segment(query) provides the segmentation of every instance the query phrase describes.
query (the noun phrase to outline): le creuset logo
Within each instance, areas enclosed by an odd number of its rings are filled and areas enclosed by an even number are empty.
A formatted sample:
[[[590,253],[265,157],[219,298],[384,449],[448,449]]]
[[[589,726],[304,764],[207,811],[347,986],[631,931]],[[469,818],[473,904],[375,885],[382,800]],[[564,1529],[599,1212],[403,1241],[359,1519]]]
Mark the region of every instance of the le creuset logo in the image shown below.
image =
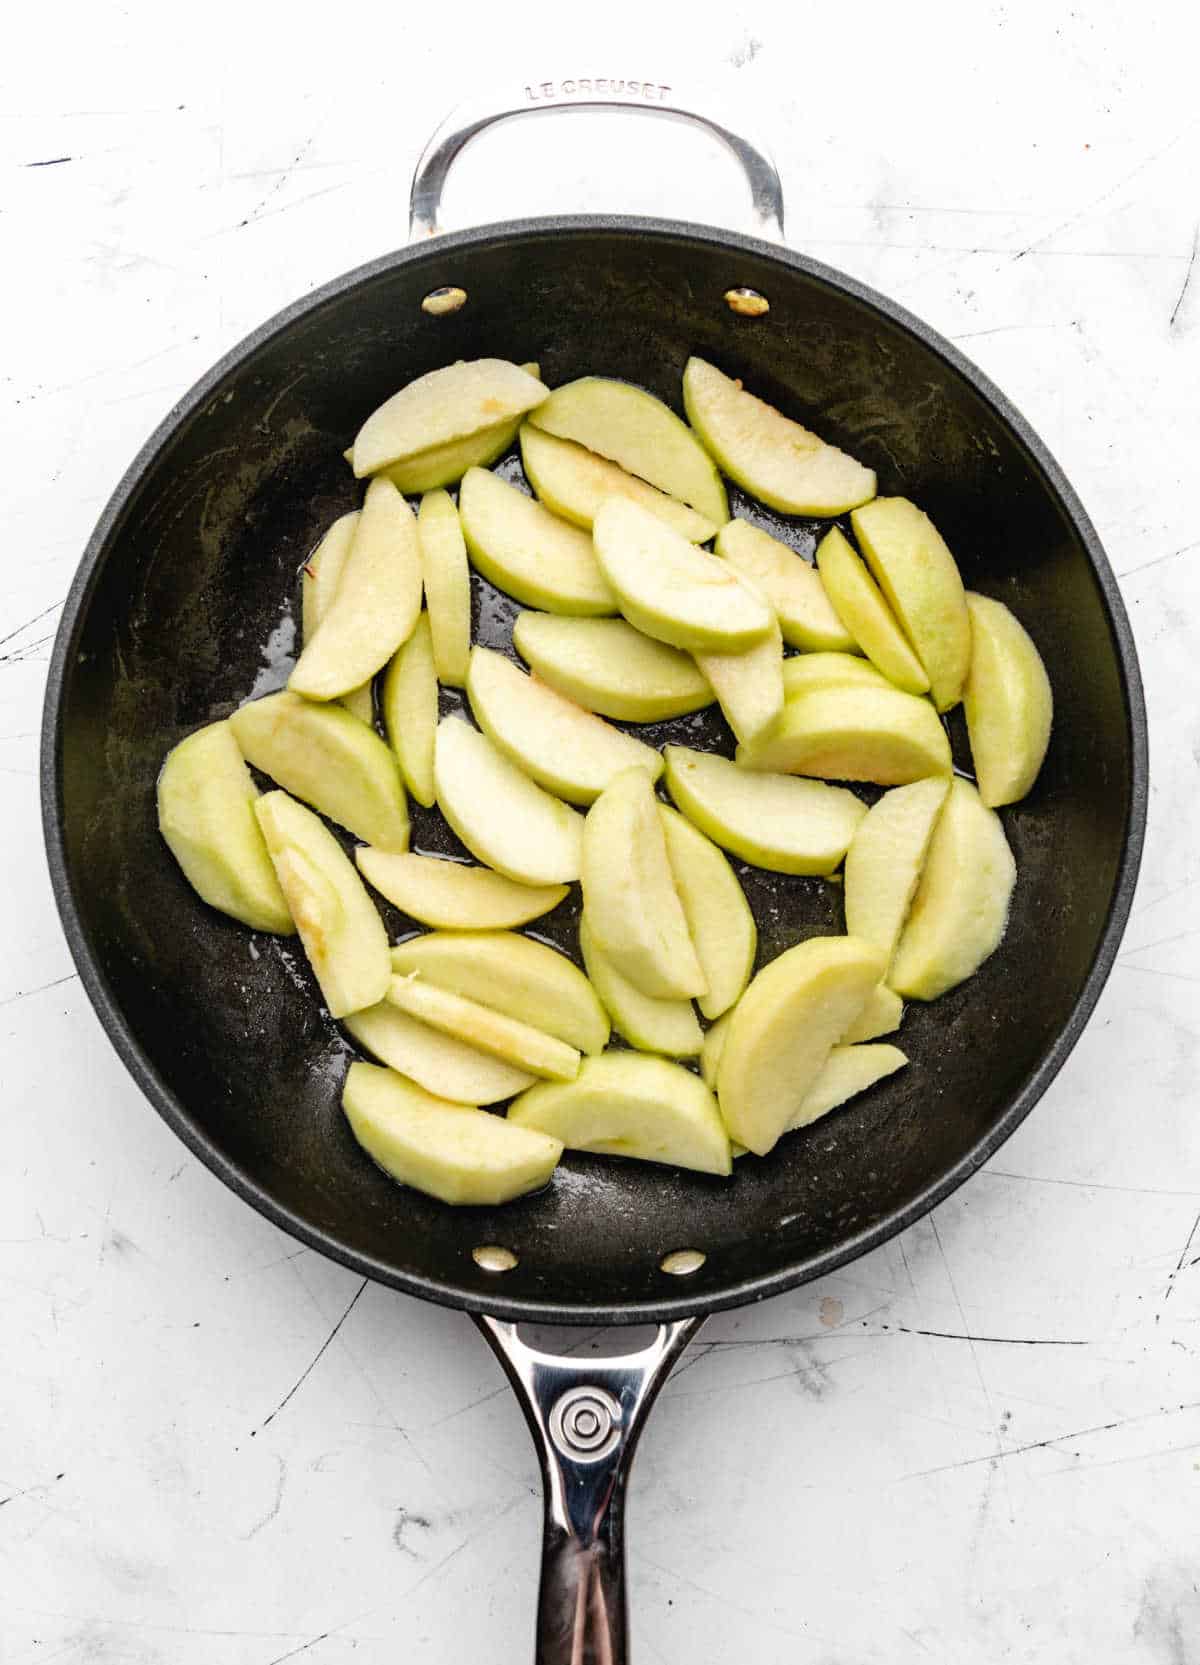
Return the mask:
[[[577,78],[526,84],[524,90],[527,101],[533,103],[561,98],[608,96],[627,96],[651,102],[662,102],[670,95],[672,87],[641,80],[605,78]]]

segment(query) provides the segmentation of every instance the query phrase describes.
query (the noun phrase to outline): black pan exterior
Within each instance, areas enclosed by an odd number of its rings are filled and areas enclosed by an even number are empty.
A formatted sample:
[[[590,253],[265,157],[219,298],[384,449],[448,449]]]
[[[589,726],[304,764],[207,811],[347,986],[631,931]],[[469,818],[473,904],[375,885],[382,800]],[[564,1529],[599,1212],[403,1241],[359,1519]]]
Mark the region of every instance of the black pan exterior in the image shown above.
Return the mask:
[[[425,1298],[514,1318],[611,1322],[670,1318],[764,1298],[835,1268],[911,1223],[979,1167],[1030,1111],[1073,1047],[1110,970],[1130,905],[1140,855],[1147,795],[1145,714],[1130,628],[1096,534],[1052,457],[1003,398],[953,347],[884,298],[813,261],[761,242],[668,222],[578,217],[482,228],[394,254],[332,283],[254,332],[178,404],[132,465],[95,530],[66,603],[49,676],[41,777],[50,868],[68,939],[88,993],[135,1080],[189,1147],[238,1193],[297,1238],[374,1278]],[[337,1105],[348,1049],[322,1008],[299,947],[248,933],[198,903],[157,835],[153,787],[165,751],[195,725],[226,714],[254,687],[278,685],[293,625],[280,604],[322,528],[356,496],[341,454],[365,414],[407,379],[457,357],[538,358],[551,385],[587,372],[629,377],[679,406],[680,371],[690,352],[706,356],[879,470],[881,492],[909,494],[931,513],[958,557],[968,585],[1009,602],[1030,628],[1050,668],[1057,709],[1050,753],[1032,797],[1003,815],[1020,874],[1006,943],[975,979],[929,1008],[910,1005],[900,1038],[912,1067],[723,1182],[645,1166],[569,1158],[549,1190],[501,1210],[454,1211],[390,1183],[357,1152]],[[836,886],[741,869],[761,929],[760,963],[805,936],[844,928]],[[476,577],[477,631],[507,652],[514,605]],[[728,735],[713,714],[656,726],[649,737],[702,744]],[[758,321],[735,317],[721,297],[738,283],[763,291],[772,311]],[[445,282],[468,290],[468,306],[440,319],[421,312],[421,296]],[[476,1267],[470,1251],[489,1242],[513,1247],[520,1265],[501,1279]],[[666,1250],[704,1249],[705,1266],[686,1281],[659,1272]],[[573,952],[576,909],[572,899],[537,929]],[[457,849],[433,816],[416,811],[413,848]],[[394,935],[413,925],[385,908]]]

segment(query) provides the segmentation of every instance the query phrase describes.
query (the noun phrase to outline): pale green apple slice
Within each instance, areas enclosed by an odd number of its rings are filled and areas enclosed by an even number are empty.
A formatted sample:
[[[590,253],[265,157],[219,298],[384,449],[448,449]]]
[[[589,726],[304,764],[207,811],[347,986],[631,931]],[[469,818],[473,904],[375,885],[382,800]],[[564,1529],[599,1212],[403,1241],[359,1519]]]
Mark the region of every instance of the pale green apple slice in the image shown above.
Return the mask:
[[[427,981],[484,1004],[555,1037],[584,1053],[601,1052],[609,1037],[609,1023],[598,997],[581,971],[565,955],[539,941],[507,931],[468,933],[431,933],[409,939],[392,949],[392,967],[398,974],[418,973]]]
[[[280,791],[272,791],[257,799],[255,810],[276,874],[331,1017],[338,1018],[379,1003],[386,992],[392,975],[385,928],[359,877],[340,845],[315,814]]]
[[[954,778],[935,830],[917,890],[888,975],[888,982],[902,996],[930,1001],[970,977],[998,946],[1005,932],[1016,875],[1015,864],[998,815],[984,804],[975,785],[961,778]]]
[[[304,648],[288,681],[292,691],[314,699],[333,700],[370,681],[411,633],[420,610],[422,582],[416,522],[404,498],[388,480],[372,480],[334,595],[315,635]]]
[[[470,649],[471,601],[469,565],[457,509],[446,491],[437,490],[426,493],[419,506],[417,522],[423,580],[437,680],[448,686],[462,686],[465,680]]]
[[[785,699],[789,700],[796,695],[817,686],[833,686],[851,683],[885,688],[891,686],[887,678],[865,659],[843,652],[816,652],[794,655],[785,659],[783,670]]]
[[[409,822],[403,785],[394,755],[378,735],[339,705],[312,703],[287,690],[251,702],[237,710],[229,720],[244,758],[292,795],[305,801],[364,841],[383,849],[402,851],[408,846]]]
[[[537,1077],[491,1056],[404,1013],[386,999],[380,1004],[346,1017],[342,1022],[355,1041],[381,1062],[428,1090],[456,1103],[480,1105],[504,1101],[533,1084]]]
[[[796,874],[829,875],[839,866],[866,807],[850,790],[787,776],[747,772],[723,757],[670,745],[664,751],[666,785],[675,803],[690,821],[717,844],[754,865],[774,871]]]
[[[728,724],[739,743],[752,744],[761,739],[779,717],[784,703],[782,642],[778,624],[773,622],[770,634],[751,647],[738,654],[699,653],[695,655],[696,665],[713,689]]]
[[[392,1178],[449,1204],[496,1206],[547,1184],[562,1152],[562,1141],[476,1108],[454,1104],[431,1094],[392,1071],[357,1061],[349,1068],[341,1100],[354,1137],[368,1156]]]
[[[678,1058],[693,1057],[699,1053],[703,1041],[691,1000],[659,999],[645,995],[623,976],[598,946],[587,923],[586,916],[582,916],[579,925],[579,943],[588,977],[619,1034],[638,1050]]]
[[[878,1036],[891,1033],[899,1028],[903,1013],[903,1003],[899,995],[882,982],[871,993],[859,1016],[841,1038],[841,1043],[847,1046],[874,1040]]]
[[[726,494],[716,467],[688,426],[661,401],[633,384],[599,377],[585,377],[560,387],[529,417],[534,426],[554,436],[580,444],[691,507],[718,527],[729,518]]]
[[[737,653],[770,635],[774,617],[766,601],[727,563],[692,544],[640,506],[621,498],[608,498],[600,505],[592,528],[596,558],[626,620],[651,637],[693,652]]]
[[[961,576],[953,556],[928,516],[905,498],[879,498],[852,513],[852,525],[873,576],[911,644],[929,680],[933,700],[939,712],[947,710],[959,701],[971,656],[971,628]]]
[[[511,362],[495,359],[456,362],[416,378],[378,408],[365,422],[354,440],[352,467],[360,478],[405,459],[516,419],[548,397],[548,390],[538,379]]]
[[[730,1137],[760,1156],[768,1152],[802,1106],[835,1044],[858,1016],[885,969],[880,953],[854,937],[817,937],[804,942],[780,955],[756,975],[731,1014],[718,1072],[718,1094],[722,1116]]]
[[[834,1047],[785,1131],[793,1131],[808,1125],[907,1065],[908,1059],[904,1052],[893,1045],[884,1043],[875,1045],[841,1044]]]
[[[715,1020],[740,997],[750,978],[757,946],[757,929],[742,887],[722,851],[679,812],[661,803],[657,808],[663,826],[669,863],[691,937],[708,989],[697,1000],[704,1017]]]
[[[495,1058],[538,1077],[568,1081],[578,1074],[580,1055],[578,1050],[550,1035],[478,1001],[460,996],[423,978],[419,972],[393,976],[385,998],[400,1011]]]
[[[458,482],[470,467],[489,467],[508,451],[515,442],[522,418],[518,416],[439,445],[433,445],[388,466],[383,471],[402,492],[410,496],[428,493]],[[538,363],[525,363],[520,368],[536,380],[541,380]],[[353,466],[353,447],[344,454]]]
[[[889,785],[902,784],[934,775],[949,775],[951,764],[949,740],[930,702],[892,688],[878,688],[865,685],[819,686],[791,697],[776,725],[754,747],[738,747],[737,764],[747,769]]]
[[[777,615],[785,643],[807,652],[822,651],[836,652],[852,650],[856,644],[831,605],[819,574],[786,544],[744,520],[734,519],[721,529],[716,538],[715,552],[757,585]]]
[[[567,1086],[534,1086],[512,1103],[506,1117],[511,1124],[548,1133],[570,1149],[660,1163],[723,1176],[732,1172],[729,1144],[713,1094],[695,1073],[666,1059],[628,1052],[614,1052],[584,1060],[576,1080]]]
[[[384,677],[381,702],[385,729],[409,790],[420,805],[428,808],[435,802],[434,763],[435,738],[438,724],[438,684],[435,670],[428,612],[423,610],[409,639],[398,649]]]
[[[975,773],[983,802],[991,808],[1018,801],[1030,791],[1042,764],[1049,743],[1053,712],[1052,690],[1042,658],[1025,628],[1003,603],[969,592],[967,599],[972,629],[972,657],[963,697]]]
[[[693,543],[705,543],[716,533],[716,525],[680,501],[656,489],[609,460],[569,440],[560,439],[526,422],[519,431],[524,472],[539,499],[555,514],[589,531],[600,503],[607,496],[621,496],[638,503]]]
[[[888,791],[872,806],[857,829],[846,856],[844,879],[846,932],[874,944],[890,963],[920,878],[934,830],[949,792],[948,777],[925,779]]]
[[[659,752],[608,724],[492,650],[477,644],[472,650],[466,688],[473,715],[482,730],[509,759],[545,789],[576,804],[590,804],[616,776],[631,767],[643,767],[654,780],[662,773],[662,761]]]
[[[360,511],[352,511],[335,521],[304,565],[301,597],[302,603],[302,646],[310,642],[331,604],[360,519]],[[356,716],[369,724],[374,723],[374,704],[372,682],[368,681],[341,697],[341,703]]]
[[[727,1011],[705,1033],[700,1056],[701,1076],[712,1091],[716,1091],[721,1056],[723,1052],[732,1011]]]
[[[206,726],[186,737],[168,753],[156,785],[159,830],[188,881],[205,902],[256,930],[284,934],[293,933],[295,925],[278,882],[254,810],[257,793],[230,724],[223,721]]]
[[[583,615],[610,614],[617,610],[617,601],[598,564],[591,537],[581,529],[562,520],[514,486],[485,470],[471,469],[463,478],[459,499],[460,522],[472,563],[492,584],[529,606],[552,612]]]
[[[579,813],[536,785],[503,755],[491,741],[459,717],[447,717],[439,724],[435,745],[435,784],[438,807],[457,836],[476,859],[521,884],[538,885],[566,883],[580,876],[583,819]]]
[[[929,679],[905,637],[884,596],[844,534],[835,526],[825,535],[816,552],[817,568],[832,606],[854,640],[887,679],[902,690],[917,695],[929,690]]]
[[[875,473],[746,391],[737,382],[695,356],[688,361],[683,378],[683,398],[690,424],[727,475],[763,502],[785,514],[830,516],[841,513],[875,497]]]
[[[604,716],[630,722],[653,722],[696,711],[712,702],[714,691],[689,655],[646,636],[622,619],[561,617],[526,610],[519,615],[513,628],[513,644],[541,679],[580,706]]]
[[[584,820],[581,873],[584,901],[595,942],[620,973],[645,994],[663,999],[685,999],[706,992],[705,978],[690,937],[684,912],[674,881],[652,781],[647,771],[635,767],[618,776],[598,797]]]
[[[458,861],[413,853],[392,853],[360,846],[355,852],[360,872],[379,892],[411,918],[431,927],[466,932],[501,930],[524,924],[556,908],[570,892],[564,884],[534,886],[521,884],[487,868],[470,866]]]

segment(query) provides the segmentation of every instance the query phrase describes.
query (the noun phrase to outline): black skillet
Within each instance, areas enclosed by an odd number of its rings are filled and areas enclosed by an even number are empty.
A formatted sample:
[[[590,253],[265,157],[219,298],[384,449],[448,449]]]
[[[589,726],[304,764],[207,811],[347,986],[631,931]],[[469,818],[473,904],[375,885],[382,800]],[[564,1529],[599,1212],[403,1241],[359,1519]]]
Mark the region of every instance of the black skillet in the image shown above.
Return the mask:
[[[123,478],[88,546],[65,607],[48,679],[41,782],[49,863],[67,937],[86,989],[134,1080],[187,1145],[234,1190],[295,1237],[372,1278],[473,1315],[514,1383],[537,1443],[547,1491],[537,1659],[547,1665],[621,1665],[627,1646],[622,1554],[622,1495],[641,1420],[676,1357],[708,1312],[777,1294],[844,1264],[911,1224],[976,1170],[1026,1116],[1077,1041],[1113,962],[1137,877],[1147,796],[1145,716],[1133,641],[1112,574],[1091,523],[1052,457],[1015,410],[956,349],[884,297],[773,242],[653,219],[570,215],[433,236],[443,180],[462,146],[489,125],[535,107],[628,105],[697,120],[728,145],[745,171],[763,232],[782,238],[780,183],[765,153],[648,82],[543,82],[451,118],[427,148],[413,180],[413,244],[332,282],[263,325],[210,372],[167,417]],[[501,1210],[454,1211],[388,1182],[356,1149],[337,1104],[348,1051],[294,949],[249,933],[198,904],[156,833],[154,783],[165,751],[188,731],[285,675],[292,616],[280,606],[318,533],[356,495],[340,454],[366,413],[410,378],[459,357],[538,359],[551,386],[588,372],[631,379],[678,406],[682,365],[697,352],[877,469],[881,491],[913,496],[943,529],[971,587],[1006,600],[1035,636],[1053,678],[1056,712],[1050,751],[1033,795],[1003,815],[1020,874],[1004,946],[964,987],[904,1018],[910,1068],[724,1182],[645,1166],[568,1158],[548,1191]],[[843,929],[834,885],[741,869],[760,927],[760,964],[807,935]],[[516,1333],[520,1321],[659,1325],[651,1347],[597,1364],[532,1351]],[[514,603],[475,577],[476,636],[510,653]],[[728,734],[714,715],[657,725],[649,738],[728,746]],[[540,933],[576,954],[574,899],[540,923]],[[416,814],[414,847],[457,848],[432,814]],[[811,551],[815,524],[789,522],[791,541]],[[732,290],[763,295],[770,311],[752,317]],[[734,493],[734,509],[773,522]],[[412,925],[390,909],[395,935]]]

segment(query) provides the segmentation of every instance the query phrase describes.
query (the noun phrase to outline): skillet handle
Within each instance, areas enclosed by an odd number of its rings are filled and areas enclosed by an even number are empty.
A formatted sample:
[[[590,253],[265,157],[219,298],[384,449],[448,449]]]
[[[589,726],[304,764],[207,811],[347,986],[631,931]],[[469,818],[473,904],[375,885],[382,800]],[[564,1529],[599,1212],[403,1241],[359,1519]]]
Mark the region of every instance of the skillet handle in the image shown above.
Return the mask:
[[[429,140],[416,165],[410,191],[410,241],[438,234],[442,194],[451,168],[464,148],[486,129],[519,116],[569,108],[634,110],[676,119],[699,127],[726,145],[741,168],[750,191],[755,229],[763,236],[784,241],[784,205],[781,181],[767,146],[728,127],[668,85],[649,81],[587,77],[528,83],[507,92],[478,97],[459,105],[447,116]]]
[[[625,1491],[633,1455],[644,1421],[671,1368],[704,1320],[691,1318],[660,1326],[653,1342],[643,1350],[615,1357],[584,1360],[537,1351],[520,1338],[517,1325],[477,1315],[475,1320],[502,1365],[518,1397],[537,1449],[544,1487],[544,1533],[534,1665],[627,1665],[628,1645],[623,1522]]]

